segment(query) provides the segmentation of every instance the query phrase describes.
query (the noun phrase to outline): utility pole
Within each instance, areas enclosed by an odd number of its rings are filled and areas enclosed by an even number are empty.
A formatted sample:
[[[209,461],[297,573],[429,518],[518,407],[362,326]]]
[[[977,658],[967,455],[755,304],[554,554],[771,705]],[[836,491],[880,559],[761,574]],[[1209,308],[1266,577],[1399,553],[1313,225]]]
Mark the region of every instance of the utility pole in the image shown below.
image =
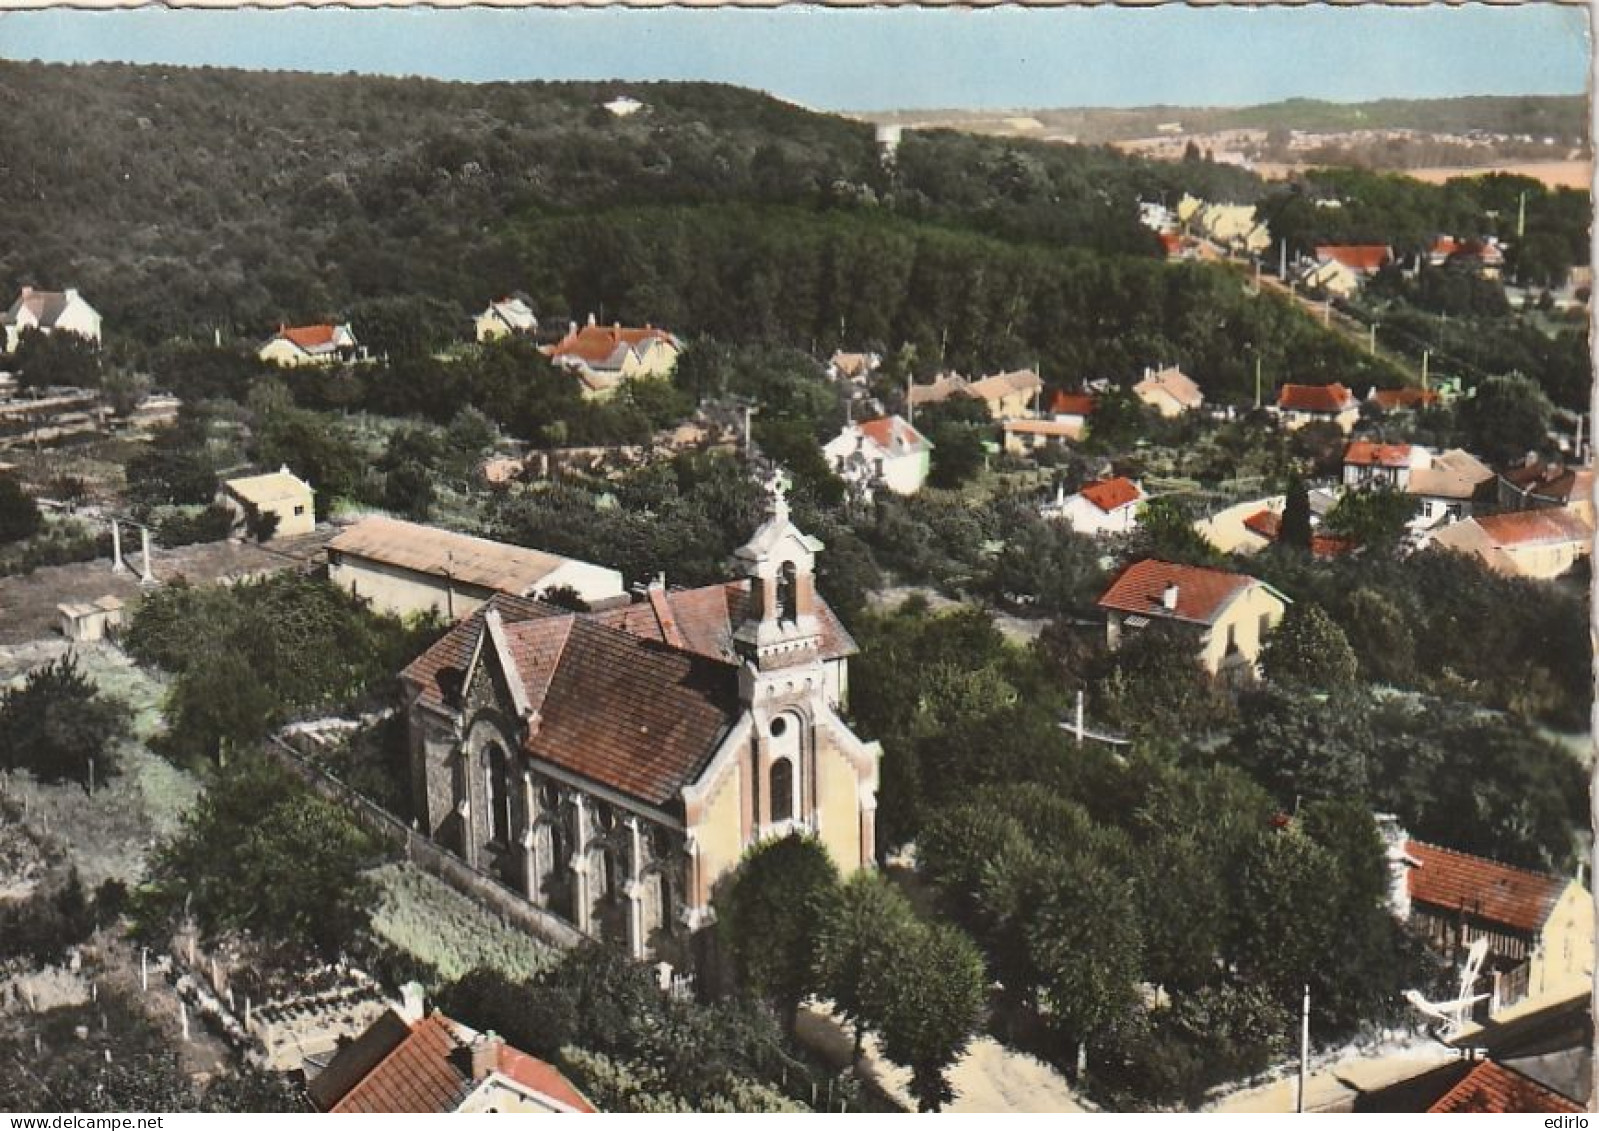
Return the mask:
[[[1519,203],[1517,229],[1517,237],[1518,241],[1524,240],[1525,234],[1526,212],[1526,205],[1527,193],[1524,189],[1520,194]]]
[[[1308,983],[1304,988],[1301,1029],[1300,1052],[1296,1101],[1296,1113],[1303,1113],[1306,1093],[1310,1022],[1310,991]]]
[[[1424,392],[1429,389],[1429,368],[1430,350],[1424,349],[1422,358],[1421,373],[1421,384]]]
[[[1259,352],[1256,352],[1255,359],[1255,407],[1258,411],[1262,406],[1262,358]]]
[[[1376,348],[1376,335],[1378,324],[1374,321],[1369,328],[1369,333],[1368,352],[1375,356]]]
[[[914,385],[914,375],[907,372],[906,385],[906,417],[907,423],[914,425],[914,403],[912,397],[912,393]]]

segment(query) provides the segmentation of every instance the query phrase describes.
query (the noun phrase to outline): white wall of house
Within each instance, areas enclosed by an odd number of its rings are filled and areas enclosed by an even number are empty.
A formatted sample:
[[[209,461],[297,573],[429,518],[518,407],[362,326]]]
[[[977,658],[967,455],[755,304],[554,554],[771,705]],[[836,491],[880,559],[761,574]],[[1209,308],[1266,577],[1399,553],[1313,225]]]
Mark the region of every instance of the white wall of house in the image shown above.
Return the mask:
[[[1065,499],[1056,516],[1067,521],[1075,532],[1093,536],[1130,533],[1136,526],[1136,515],[1144,500],[1140,499],[1107,512],[1080,495],[1074,495]]]
[[[537,585],[535,596],[553,589],[569,587],[591,606],[616,600],[627,595],[620,571],[584,562],[567,561],[542,579]]]

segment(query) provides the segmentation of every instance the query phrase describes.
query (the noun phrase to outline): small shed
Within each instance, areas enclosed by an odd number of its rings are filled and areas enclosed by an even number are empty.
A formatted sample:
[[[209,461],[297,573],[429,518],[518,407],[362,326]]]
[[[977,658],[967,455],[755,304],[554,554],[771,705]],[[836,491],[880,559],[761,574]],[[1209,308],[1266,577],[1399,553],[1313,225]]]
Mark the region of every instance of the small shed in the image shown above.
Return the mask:
[[[113,595],[107,595],[92,602],[80,603],[66,603],[58,606],[62,636],[73,642],[88,642],[104,640],[109,633],[120,629],[124,624],[125,605],[121,599]]]
[[[311,533],[315,528],[314,491],[308,483],[294,474],[286,466],[273,473],[227,480],[222,486],[221,501],[235,512],[238,522],[246,521],[247,507],[254,507],[259,513],[277,515],[277,524],[273,532],[275,536],[291,536]]]

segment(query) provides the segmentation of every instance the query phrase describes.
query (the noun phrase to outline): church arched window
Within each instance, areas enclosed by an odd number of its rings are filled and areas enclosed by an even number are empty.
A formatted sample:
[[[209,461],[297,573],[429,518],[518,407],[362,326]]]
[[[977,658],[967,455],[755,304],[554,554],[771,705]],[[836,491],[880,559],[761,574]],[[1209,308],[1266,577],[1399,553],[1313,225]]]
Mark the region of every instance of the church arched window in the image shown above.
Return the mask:
[[[491,840],[501,844],[509,844],[511,839],[513,786],[511,781],[510,760],[499,743],[491,743],[488,748],[486,766],[486,795],[491,824]]]
[[[774,759],[769,772],[770,806],[770,819],[773,824],[790,820],[794,815],[794,785],[793,764],[787,757]]]
[[[791,561],[783,563],[779,571],[778,590],[778,614],[780,620],[791,622],[798,620],[798,586],[796,565]]]

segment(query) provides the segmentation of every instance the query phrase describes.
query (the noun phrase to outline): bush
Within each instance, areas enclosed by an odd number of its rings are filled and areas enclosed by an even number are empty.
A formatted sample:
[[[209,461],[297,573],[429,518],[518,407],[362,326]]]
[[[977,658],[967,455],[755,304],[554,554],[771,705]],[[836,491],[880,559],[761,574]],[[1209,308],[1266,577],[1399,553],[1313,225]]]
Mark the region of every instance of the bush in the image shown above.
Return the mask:
[[[0,764],[9,769],[26,769],[45,782],[103,780],[116,772],[115,747],[130,734],[131,714],[125,705],[102,694],[90,679],[79,671],[75,658],[71,655],[31,671],[22,685],[0,694]]]

